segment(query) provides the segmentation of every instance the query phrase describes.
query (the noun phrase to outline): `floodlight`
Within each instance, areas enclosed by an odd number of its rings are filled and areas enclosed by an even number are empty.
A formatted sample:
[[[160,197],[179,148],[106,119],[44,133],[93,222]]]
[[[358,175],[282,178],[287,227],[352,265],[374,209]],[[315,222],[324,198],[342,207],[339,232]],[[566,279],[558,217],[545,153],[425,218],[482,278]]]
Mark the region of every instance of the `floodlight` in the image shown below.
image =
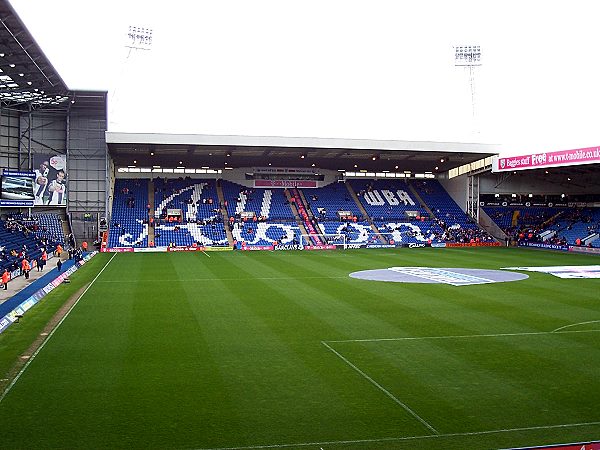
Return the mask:
[[[130,26],[127,35],[128,44],[125,46],[132,49],[143,50],[150,50],[152,43],[153,30],[150,28],[133,26]]]

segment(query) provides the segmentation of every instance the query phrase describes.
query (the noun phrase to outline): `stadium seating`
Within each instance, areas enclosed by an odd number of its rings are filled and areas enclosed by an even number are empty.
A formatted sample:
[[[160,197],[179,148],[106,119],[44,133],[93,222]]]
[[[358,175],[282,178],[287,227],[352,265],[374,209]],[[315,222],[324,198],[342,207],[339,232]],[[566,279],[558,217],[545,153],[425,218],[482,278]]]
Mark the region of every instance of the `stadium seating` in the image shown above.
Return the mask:
[[[37,231],[35,231],[35,236],[39,239],[47,239],[51,242],[63,244],[66,242],[66,239],[61,221],[58,215],[50,213],[36,213],[27,218],[25,214],[19,213],[11,215],[11,217],[19,221],[25,226],[30,227],[37,226]]]
[[[284,245],[299,241],[300,231],[283,189],[273,189],[251,188],[227,181],[222,181],[222,188],[224,197],[227,203],[227,209],[229,216],[233,218],[232,233],[235,240],[239,242],[244,242],[248,245],[261,246],[271,246],[275,241]],[[245,219],[243,217],[245,212],[251,215]]]
[[[230,216],[239,218],[242,212],[252,212],[258,217],[262,217],[267,220],[275,222],[295,222],[294,216],[282,189],[272,189],[250,188],[228,181],[222,181],[222,187],[224,198],[227,203],[227,210]]]
[[[418,193],[421,198],[433,213],[435,217],[444,222],[449,226],[458,225],[462,228],[466,228],[477,229],[478,227],[467,215],[450,196],[437,180],[424,180],[422,181],[413,181],[412,185]]]
[[[564,210],[564,209],[544,207],[519,207],[509,206],[505,207],[499,206],[486,206],[483,209],[494,222],[504,231],[518,229],[525,226],[530,227],[538,227]]]
[[[320,222],[327,221],[339,221],[338,211],[348,211],[352,215],[357,217],[360,222],[365,219],[362,215],[359,208],[343,183],[333,183],[320,188],[302,190],[309,207],[313,214]]]
[[[407,220],[407,211],[414,211],[420,216],[428,216],[427,212],[412,195],[406,182],[394,180],[352,180],[350,183],[357,195],[362,205],[368,214],[373,220],[382,222],[386,221]]]
[[[154,188],[155,246],[167,246],[171,244],[178,246],[190,246],[196,244],[206,246],[227,246],[228,242],[219,203],[215,179],[209,180],[185,178],[177,179],[154,179]],[[165,220],[167,216],[167,209],[181,209],[183,213],[182,222],[170,223]]]
[[[46,245],[37,237],[35,232],[29,230],[22,224],[20,220],[10,219],[6,221],[0,220],[0,272],[6,268],[12,271],[20,267],[20,259],[16,256],[11,256],[10,252],[14,249],[17,254],[25,248],[27,257],[31,260],[35,260],[41,256],[43,247],[50,253],[53,252],[56,247],[57,242],[53,240],[48,239],[48,245]]]
[[[564,240],[571,245],[575,245],[578,239],[583,239],[595,233],[600,232],[600,208],[593,208],[577,209],[573,208],[564,211],[553,225],[549,226],[546,230],[551,230],[556,232],[556,236]],[[600,247],[600,240],[596,240],[592,242],[592,246],[596,247]]]
[[[148,180],[142,179],[116,179],[114,192],[112,212],[108,243],[108,247],[146,247],[148,243],[148,224],[147,226],[148,212],[147,208],[148,200]]]

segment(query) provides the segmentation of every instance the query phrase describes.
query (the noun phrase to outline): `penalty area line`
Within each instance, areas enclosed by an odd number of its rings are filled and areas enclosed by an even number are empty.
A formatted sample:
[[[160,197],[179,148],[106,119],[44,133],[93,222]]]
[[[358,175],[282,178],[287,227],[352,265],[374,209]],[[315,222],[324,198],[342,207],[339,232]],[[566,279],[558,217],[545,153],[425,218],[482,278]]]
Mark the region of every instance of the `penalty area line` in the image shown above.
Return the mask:
[[[594,321],[589,321],[576,323],[567,325],[562,327],[560,327],[552,331],[552,333],[556,333],[567,328],[573,327],[581,325],[596,323],[600,323],[600,320],[592,320]],[[594,331],[592,330],[587,330],[590,331]]]
[[[84,291],[77,299],[58,323],[52,330],[36,351],[32,355],[10,384],[7,387],[0,397],[0,405],[5,398],[32,362],[58,329],[78,303],[88,291],[94,283],[118,253],[115,253],[111,258],[104,266]]]
[[[389,398],[399,405],[407,412],[419,421],[419,422],[436,435],[440,434],[435,428],[416,413],[407,405],[397,398],[372,378],[355,365],[325,342],[320,342],[328,349],[373,385],[385,394]]]

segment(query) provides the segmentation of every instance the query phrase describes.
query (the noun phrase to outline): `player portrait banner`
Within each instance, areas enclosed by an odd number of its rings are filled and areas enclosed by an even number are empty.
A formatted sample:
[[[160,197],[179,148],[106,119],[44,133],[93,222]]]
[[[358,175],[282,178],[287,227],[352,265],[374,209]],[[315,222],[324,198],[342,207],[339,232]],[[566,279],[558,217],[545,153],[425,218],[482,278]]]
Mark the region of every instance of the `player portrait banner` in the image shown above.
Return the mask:
[[[590,147],[587,148],[536,153],[517,156],[503,157],[494,157],[492,164],[492,172],[500,172],[564,166],[600,163],[600,147]]]
[[[54,206],[65,207],[67,203],[68,190],[67,181],[67,164],[66,155],[62,155],[36,154],[33,160],[35,176],[34,185],[34,206]]]

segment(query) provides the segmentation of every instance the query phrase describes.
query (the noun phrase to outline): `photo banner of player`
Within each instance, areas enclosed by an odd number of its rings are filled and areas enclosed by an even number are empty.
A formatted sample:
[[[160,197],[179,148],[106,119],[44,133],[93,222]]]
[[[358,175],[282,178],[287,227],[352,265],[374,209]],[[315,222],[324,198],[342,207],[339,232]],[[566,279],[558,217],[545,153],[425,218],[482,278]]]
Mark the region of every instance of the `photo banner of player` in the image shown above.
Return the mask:
[[[33,158],[35,176],[34,185],[34,206],[54,206],[65,207],[67,202],[67,172],[66,155],[49,155],[37,154]]]

